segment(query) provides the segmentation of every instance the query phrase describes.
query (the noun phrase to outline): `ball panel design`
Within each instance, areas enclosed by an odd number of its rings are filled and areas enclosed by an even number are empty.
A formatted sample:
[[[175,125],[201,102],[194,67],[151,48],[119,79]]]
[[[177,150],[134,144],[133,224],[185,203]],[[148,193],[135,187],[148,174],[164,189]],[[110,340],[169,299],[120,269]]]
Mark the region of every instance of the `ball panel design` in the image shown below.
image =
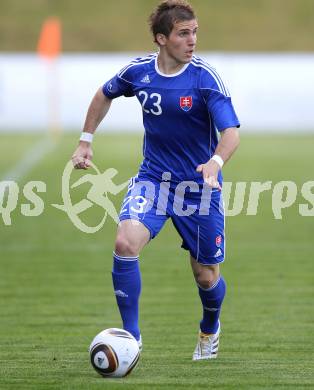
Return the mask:
[[[94,354],[94,363],[97,367],[101,369],[105,369],[109,367],[109,362],[106,355],[103,351],[99,351]]]
[[[96,371],[105,376],[114,373],[117,369],[119,364],[118,363],[118,359],[114,350],[108,345],[102,344],[98,344],[93,347],[91,351],[91,362]],[[105,360],[104,362],[101,361],[102,355],[103,354],[104,354],[107,360],[108,364],[105,364]]]
[[[130,374],[133,369],[134,369],[137,364],[140,357],[140,351],[139,351],[133,362],[131,364],[128,370],[125,374],[124,376],[126,376]]]
[[[137,364],[140,356],[140,352],[138,343],[132,334],[122,329],[116,328],[111,328],[102,331],[95,336],[90,346],[90,357],[91,363],[96,372],[105,378],[114,377],[123,377],[130,374],[130,373]]]
[[[133,336],[128,332],[127,331],[115,328],[111,328],[107,330],[108,333],[112,335],[117,337],[121,337],[126,338],[133,339]]]

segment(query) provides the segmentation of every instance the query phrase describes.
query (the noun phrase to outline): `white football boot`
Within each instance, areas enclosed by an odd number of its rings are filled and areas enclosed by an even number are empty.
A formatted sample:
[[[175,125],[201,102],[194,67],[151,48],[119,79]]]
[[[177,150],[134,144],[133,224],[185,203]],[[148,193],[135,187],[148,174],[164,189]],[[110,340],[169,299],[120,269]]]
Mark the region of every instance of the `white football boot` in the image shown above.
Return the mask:
[[[218,331],[214,334],[205,334],[200,331],[199,334],[199,339],[194,352],[193,355],[192,359],[193,361],[206,359],[213,359],[217,357],[219,344],[220,327],[220,323],[219,321]]]
[[[139,341],[138,339],[137,342],[139,347],[139,351],[142,352],[143,346],[142,340],[142,336],[140,335]]]

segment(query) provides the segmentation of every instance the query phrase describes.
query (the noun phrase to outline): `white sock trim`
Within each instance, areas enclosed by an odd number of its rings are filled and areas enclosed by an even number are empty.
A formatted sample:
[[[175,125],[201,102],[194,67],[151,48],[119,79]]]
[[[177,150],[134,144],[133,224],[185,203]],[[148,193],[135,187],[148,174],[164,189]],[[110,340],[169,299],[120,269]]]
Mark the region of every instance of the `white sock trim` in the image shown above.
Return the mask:
[[[206,291],[210,291],[216,288],[219,283],[221,279],[221,276],[219,276],[219,277],[215,283],[214,284],[214,285],[207,289],[206,289],[202,287],[197,283],[197,285],[201,290]]]
[[[114,257],[121,261],[135,261],[139,260],[139,256],[134,257],[122,256],[117,255],[113,250],[113,253]]]

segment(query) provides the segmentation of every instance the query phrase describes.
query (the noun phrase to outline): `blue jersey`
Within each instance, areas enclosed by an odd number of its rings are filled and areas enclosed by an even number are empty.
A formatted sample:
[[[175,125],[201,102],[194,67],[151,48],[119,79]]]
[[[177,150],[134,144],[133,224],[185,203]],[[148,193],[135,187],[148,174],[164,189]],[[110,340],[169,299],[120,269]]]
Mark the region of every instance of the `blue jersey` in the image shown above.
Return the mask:
[[[103,93],[110,99],[116,98],[123,95],[127,97],[136,96],[142,106],[144,127],[145,131],[143,146],[144,159],[140,169],[139,173],[160,180],[163,172],[170,172],[172,181],[194,180],[199,183],[203,182],[202,175],[196,172],[197,166],[208,161],[214,153],[218,143],[218,132],[231,127],[239,127],[239,121],[234,110],[228,90],[215,69],[196,56],[177,73],[169,75],[163,73],[158,69],[157,60],[158,53],[136,59],[129,64],[103,86]],[[219,182],[223,179],[219,173]]]

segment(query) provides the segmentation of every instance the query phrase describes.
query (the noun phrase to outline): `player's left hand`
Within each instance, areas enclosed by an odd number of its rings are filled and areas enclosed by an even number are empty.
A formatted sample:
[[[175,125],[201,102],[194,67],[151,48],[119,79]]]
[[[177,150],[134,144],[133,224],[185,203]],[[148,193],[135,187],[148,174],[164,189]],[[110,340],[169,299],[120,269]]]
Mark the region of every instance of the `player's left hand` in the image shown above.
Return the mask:
[[[220,190],[222,189],[218,181],[218,175],[220,168],[218,164],[214,161],[210,159],[207,163],[198,165],[197,169],[196,170],[197,172],[202,173],[204,181],[207,184],[212,188],[214,188]]]

